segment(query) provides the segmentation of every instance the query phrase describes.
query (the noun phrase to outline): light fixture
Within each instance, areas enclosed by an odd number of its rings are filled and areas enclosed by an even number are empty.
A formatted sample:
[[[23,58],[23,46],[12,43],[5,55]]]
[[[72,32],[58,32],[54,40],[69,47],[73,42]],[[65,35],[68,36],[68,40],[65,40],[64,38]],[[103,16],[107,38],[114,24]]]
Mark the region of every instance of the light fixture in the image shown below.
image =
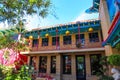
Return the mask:
[[[70,34],[70,31],[66,30],[68,31],[65,32],[67,36]]]
[[[48,32],[47,34],[46,32],[45,37],[48,38],[49,36]]]
[[[89,32],[93,32],[93,28],[91,26],[88,30]]]
[[[33,39],[33,38],[32,34],[30,37],[29,35],[29,39]]]

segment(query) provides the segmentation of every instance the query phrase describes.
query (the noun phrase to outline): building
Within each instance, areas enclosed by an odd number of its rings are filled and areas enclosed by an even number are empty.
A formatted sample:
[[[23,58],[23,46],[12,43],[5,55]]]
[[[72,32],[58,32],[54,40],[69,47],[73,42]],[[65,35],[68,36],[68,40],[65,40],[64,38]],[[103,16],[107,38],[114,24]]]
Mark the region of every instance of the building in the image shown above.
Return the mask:
[[[25,36],[26,38],[30,37],[30,46],[32,50],[29,52],[22,52],[22,54],[25,54],[29,56],[29,64],[34,66],[35,70],[40,73],[44,74],[48,74],[52,76],[58,80],[96,80],[96,78],[95,74],[98,72],[101,65],[99,64],[100,58],[103,55],[105,55],[105,50],[103,46],[102,48],[102,38],[101,29],[100,20],[87,20],[89,21],[79,22],[75,22],[66,24],[58,25],[56,26],[43,29],[32,30],[32,31],[26,33]]]
[[[104,41],[103,42],[103,46],[105,46],[105,54],[108,56],[112,54],[119,53],[120,55],[120,52],[117,50],[115,48],[117,44],[120,44],[120,0],[100,0],[100,5],[99,10],[101,23],[102,31],[103,35],[104,33],[103,37]]]
[[[109,55],[116,53],[120,54],[120,52],[115,48],[117,44],[120,44],[120,0],[93,0],[93,6],[85,11],[88,13],[97,12],[99,12],[99,19],[101,20],[90,20],[82,22],[76,22],[65,24],[58,25],[56,26],[43,29],[37,29],[26,33],[25,36],[26,38],[31,37],[30,42],[30,46],[32,50],[33,51],[27,52],[22,52],[22,54],[25,54],[29,56],[29,64],[34,66],[36,70],[40,73],[46,74],[46,73],[52,76],[58,80],[97,80],[95,75],[97,71],[98,73],[101,66],[99,63],[100,59],[102,55],[110,56]]]

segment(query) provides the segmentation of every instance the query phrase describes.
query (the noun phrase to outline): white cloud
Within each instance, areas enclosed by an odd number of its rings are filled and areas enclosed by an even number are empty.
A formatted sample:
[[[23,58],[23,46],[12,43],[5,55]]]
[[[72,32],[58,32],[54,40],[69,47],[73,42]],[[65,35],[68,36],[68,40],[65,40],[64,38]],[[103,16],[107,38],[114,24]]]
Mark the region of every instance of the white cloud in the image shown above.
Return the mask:
[[[36,15],[32,16],[29,16],[25,19],[27,19],[26,25],[25,25],[27,30],[31,30],[37,28],[42,28],[45,27],[43,28],[48,27],[46,26],[51,23],[50,22],[49,20],[45,18],[46,19],[41,18]]]
[[[84,12],[78,16],[74,21],[74,22],[78,21],[82,21],[90,19],[94,19],[98,18],[98,13],[96,13],[88,14]]]

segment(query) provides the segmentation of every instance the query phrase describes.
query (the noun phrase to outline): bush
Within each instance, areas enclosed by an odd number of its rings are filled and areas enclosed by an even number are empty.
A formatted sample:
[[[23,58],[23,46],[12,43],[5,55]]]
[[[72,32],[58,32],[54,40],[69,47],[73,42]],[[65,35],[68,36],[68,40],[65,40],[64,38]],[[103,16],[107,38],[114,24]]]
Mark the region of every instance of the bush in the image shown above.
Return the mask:
[[[116,66],[120,66],[120,55],[118,54],[113,54],[108,57],[108,61],[111,65]]]
[[[106,73],[109,71],[109,64],[107,60],[108,57],[106,56],[102,56],[100,60],[100,64],[104,66],[102,68],[101,66],[100,72],[97,72],[96,76],[98,76],[98,80],[115,80],[112,78],[113,77]]]
[[[32,73],[30,71],[31,69],[28,67],[30,66],[24,65],[19,69],[21,70],[16,70],[11,67],[0,65],[0,80],[32,80]],[[32,72],[33,72],[34,71],[32,71]]]

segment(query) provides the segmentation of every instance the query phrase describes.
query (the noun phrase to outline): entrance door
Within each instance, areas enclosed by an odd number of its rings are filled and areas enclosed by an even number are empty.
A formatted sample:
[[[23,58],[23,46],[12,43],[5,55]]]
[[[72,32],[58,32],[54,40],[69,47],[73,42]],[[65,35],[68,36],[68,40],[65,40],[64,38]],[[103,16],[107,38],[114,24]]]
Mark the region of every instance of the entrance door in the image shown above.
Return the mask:
[[[86,80],[86,76],[85,65],[85,56],[83,55],[78,55],[80,56],[76,56],[76,77],[77,79],[75,80]]]

